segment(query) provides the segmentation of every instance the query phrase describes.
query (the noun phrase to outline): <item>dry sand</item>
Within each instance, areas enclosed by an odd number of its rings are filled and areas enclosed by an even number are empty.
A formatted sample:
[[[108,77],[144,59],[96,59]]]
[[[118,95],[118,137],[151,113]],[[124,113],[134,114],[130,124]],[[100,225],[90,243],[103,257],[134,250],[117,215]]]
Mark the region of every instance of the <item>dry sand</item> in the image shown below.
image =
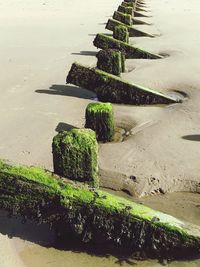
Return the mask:
[[[84,109],[94,95],[90,92],[70,85],[65,87],[65,77],[73,61],[94,66],[96,62],[95,55],[96,50],[92,44],[95,34],[99,32],[105,32],[104,24],[121,2],[117,0],[109,1],[97,1],[87,0],[83,2],[70,0],[48,1],[0,0],[1,17],[0,15],[1,44],[0,55],[1,61],[0,68],[1,74],[0,85],[1,91],[0,118],[1,122],[0,145],[0,158],[5,158],[27,164],[36,164],[52,170],[51,141],[57,130],[73,127],[82,127],[84,123]],[[152,18],[146,18],[145,21],[154,22],[153,26],[137,26],[137,28],[156,34],[157,38],[132,38],[131,42],[152,52],[171,55],[161,60],[127,60],[127,73],[122,75],[125,79],[166,92],[171,89],[185,91],[189,97],[184,103],[167,107],[143,107],[115,106],[115,116],[117,125],[127,128],[133,133],[125,142],[101,145],[100,152],[100,165],[103,185],[108,187],[127,190],[133,194],[142,195],[157,191],[163,192],[181,190],[199,192],[200,170],[198,159],[200,155],[199,103],[200,70],[199,59],[200,29],[197,25],[199,20],[199,4],[196,0],[168,1],[150,0],[148,4]],[[1,252],[0,257],[0,267],[21,267],[25,266],[51,267],[108,266],[117,266],[116,259],[110,258],[99,258],[81,253],[68,252],[45,248],[42,244],[36,245],[33,237],[29,238],[21,234],[16,238],[10,239],[6,236],[9,232],[7,228],[0,237]],[[199,217],[199,195],[192,195],[192,205],[188,204],[190,196],[182,203],[182,194],[178,205],[172,205],[179,196],[161,199],[158,195],[153,205],[150,198],[147,202],[152,206],[173,214],[176,209],[179,216],[187,219],[187,213],[191,210],[191,222],[198,223]],[[1,218],[1,222],[11,228],[14,237],[20,228],[22,232],[29,233],[29,231],[15,222],[13,224]],[[200,266],[199,261],[190,263],[177,263],[169,266],[187,266],[196,267]],[[147,262],[140,265],[155,267],[160,265],[154,262]],[[129,264],[123,261],[122,266]]]

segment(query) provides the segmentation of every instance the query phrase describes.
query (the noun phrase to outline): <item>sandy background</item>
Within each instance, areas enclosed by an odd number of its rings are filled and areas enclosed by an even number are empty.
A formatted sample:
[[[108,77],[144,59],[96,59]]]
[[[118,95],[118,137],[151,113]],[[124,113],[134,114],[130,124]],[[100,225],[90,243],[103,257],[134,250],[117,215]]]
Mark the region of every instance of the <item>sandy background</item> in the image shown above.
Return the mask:
[[[100,166],[102,170],[102,178],[105,184],[111,188],[124,189],[133,194],[143,195],[151,193],[174,191],[187,191],[200,192],[200,166],[198,160],[200,157],[199,143],[200,139],[200,110],[199,106],[200,96],[199,90],[200,84],[200,67],[199,60],[200,52],[199,48],[200,42],[200,28],[198,27],[199,11],[199,4],[196,0],[188,1],[163,1],[151,0],[149,4],[154,25],[150,26],[139,26],[138,28],[148,30],[155,34],[160,35],[155,38],[132,38],[131,42],[137,46],[151,51],[157,53],[170,55],[161,60],[127,60],[127,65],[129,72],[122,75],[125,79],[171,94],[175,90],[181,91],[189,96],[182,104],[171,105],[167,107],[126,107],[118,106],[115,111],[117,123],[132,128],[132,135],[127,141],[117,144],[106,144],[101,147],[101,151]],[[130,177],[134,177],[134,181]]]
[[[80,127],[84,126],[84,112],[86,106],[94,95],[88,91],[71,86],[65,86],[65,78],[73,61],[77,61],[90,66],[95,66],[95,49],[92,44],[96,33],[104,32],[105,23],[122,1],[88,0],[81,2],[77,0],[39,1],[10,0],[6,1],[0,0],[0,28],[1,32],[0,45],[1,71],[0,88],[0,119],[1,123],[0,140],[0,158],[5,158],[27,164],[36,164],[52,170],[51,141],[57,130],[68,129],[73,126]],[[199,61],[200,51],[199,4],[196,0],[166,1],[150,0],[148,4],[152,18],[146,18],[145,21],[154,22],[153,26],[137,26],[137,28],[159,35],[155,38],[137,38],[131,39],[132,43],[151,52],[171,55],[161,60],[127,60],[126,64],[128,72],[122,75],[128,80],[166,92],[171,89],[185,91],[190,97],[180,105],[148,107],[115,106],[116,125],[130,129],[131,135],[124,143],[119,143],[102,145],[100,149],[100,165],[103,184],[111,188],[129,190],[132,194],[145,195],[143,194],[179,190],[188,190],[199,192],[200,170],[198,159],[200,155],[200,121],[199,104],[200,68]],[[35,244],[34,235],[39,236],[43,231],[33,230],[33,236],[28,238],[25,234],[30,232],[32,226],[20,228],[19,222],[9,222],[3,213],[1,217],[0,254],[0,267],[35,266],[44,267],[48,266],[55,267],[81,266],[120,266],[115,259],[98,258],[81,253],[68,252],[45,248],[42,244]],[[182,202],[183,196],[172,195],[165,198],[146,199],[149,205],[185,219],[189,218],[194,223],[199,222],[199,195],[183,195],[187,199]],[[199,261],[190,263],[176,263],[170,266],[186,266],[199,267]],[[147,262],[140,266],[161,266],[154,262]],[[10,233],[18,238],[9,239],[6,235]],[[5,224],[10,228],[3,231]],[[122,266],[130,266],[126,261]]]

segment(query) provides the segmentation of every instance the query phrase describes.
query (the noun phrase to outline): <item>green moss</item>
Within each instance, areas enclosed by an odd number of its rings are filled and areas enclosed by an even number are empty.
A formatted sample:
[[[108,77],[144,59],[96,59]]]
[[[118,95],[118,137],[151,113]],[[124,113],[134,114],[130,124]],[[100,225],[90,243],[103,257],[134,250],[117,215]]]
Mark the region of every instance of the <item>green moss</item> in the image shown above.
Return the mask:
[[[95,38],[93,43],[97,48],[106,49],[115,49],[119,50],[124,54],[126,58],[137,58],[154,59],[158,59],[162,58],[161,56],[147,52],[147,51],[137,48],[122,41],[114,39],[113,37],[108,36],[104,34],[97,34]]]
[[[118,75],[119,76],[124,70],[124,64],[122,54],[119,50],[107,49],[103,50],[100,50],[97,55],[97,60],[98,58],[97,64],[97,68],[98,68],[106,72],[110,73],[114,75]]]
[[[127,25],[117,20],[113,19],[109,19],[106,25],[106,29],[107,29],[111,31],[115,31],[114,30],[115,27],[120,25],[123,26],[127,27],[129,34],[130,37],[155,37],[152,35],[147,33],[130,26]],[[134,19],[133,20],[134,22]]]
[[[70,71],[67,77],[67,83],[70,83],[92,91],[96,93],[99,100],[103,102],[119,103],[140,105],[141,104],[165,104],[179,102],[179,100],[173,98],[165,95],[156,91],[137,85],[121,79],[118,77],[111,74],[106,73],[98,69],[93,68],[89,68],[76,63],[75,62],[72,66]]]
[[[119,12],[133,16],[133,7],[128,7],[121,5],[118,7],[118,10]]]
[[[115,11],[113,16],[113,20],[114,19],[123,23],[129,26],[132,26],[133,25],[132,16],[128,14],[120,13],[122,12]]]
[[[97,159],[98,147],[95,132],[89,129],[72,129],[72,130],[60,133],[54,137],[52,146],[53,150],[53,155],[54,169],[55,173],[74,180],[78,180],[83,182],[87,182],[94,187],[98,187],[99,182],[98,177],[98,166]]]
[[[135,7],[135,3],[133,2],[122,2],[121,5],[125,7],[130,7],[134,8]]]
[[[91,103],[87,105],[85,117],[86,117],[86,122],[85,127],[93,130],[96,132],[97,140],[100,141],[105,142],[109,142],[113,140],[114,132],[114,124],[113,107],[111,103]]]
[[[138,1],[128,0],[124,0],[124,2],[130,4],[134,4],[134,6],[137,2]]]
[[[179,255],[184,256],[188,255],[191,257],[200,253],[200,227],[186,223],[166,214],[151,209],[147,207],[110,194],[99,190],[89,190],[88,187],[70,184],[53,175],[53,174],[40,168],[17,165],[11,165],[4,161],[0,161],[0,207],[8,211],[13,215],[21,215],[26,219],[30,219],[40,223],[50,223],[53,228],[67,239],[69,239],[69,233],[78,237],[84,242],[90,242],[94,245],[103,244],[104,248],[111,244],[116,249],[122,248],[132,253],[139,250],[151,255],[159,257],[175,258]],[[89,238],[85,241],[86,234],[89,233]]]
[[[116,26],[114,29],[113,33],[113,37],[116,39],[124,42],[127,43],[129,42],[129,33],[127,29],[128,28],[122,25],[118,25],[120,26]]]

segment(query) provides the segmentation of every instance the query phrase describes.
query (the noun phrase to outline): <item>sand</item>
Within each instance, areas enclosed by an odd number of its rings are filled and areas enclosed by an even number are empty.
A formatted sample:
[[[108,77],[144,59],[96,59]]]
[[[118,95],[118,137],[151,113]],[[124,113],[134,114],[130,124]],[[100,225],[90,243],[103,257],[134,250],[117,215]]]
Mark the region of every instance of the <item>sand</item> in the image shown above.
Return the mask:
[[[26,164],[32,164],[39,165],[52,170],[51,142],[54,135],[60,130],[83,126],[85,107],[95,95],[88,91],[69,85],[65,86],[65,78],[73,61],[77,61],[94,67],[96,63],[95,55],[98,50],[91,44],[97,32],[105,32],[105,23],[117,8],[121,1],[117,0],[109,1],[95,1],[87,0],[83,2],[70,0],[48,1],[0,0],[1,17],[0,15],[1,44],[0,55],[1,60],[0,69],[1,73],[0,86],[1,93],[0,114],[1,127],[0,140],[0,157]],[[152,22],[152,26],[137,26],[137,28],[155,34],[157,38],[131,38],[132,43],[151,52],[170,55],[161,60],[126,60],[127,72],[122,77],[129,80],[167,93],[174,94],[171,90],[179,90],[187,93],[188,97],[183,103],[166,107],[162,106],[147,107],[115,106],[115,117],[116,125],[129,130],[131,135],[123,142],[101,145],[99,162],[100,166],[102,185],[117,190],[124,190],[134,195],[143,196],[147,194],[153,194],[176,191],[200,192],[200,168],[197,160],[200,156],[199,101],[200,70],[199,57],[200,30],[197,26],[199,19],[199,3],[195,0],[167,1],[148,0],[150,18],[145,18],[145,21]],[[18,223],[0,219],[11,228],[13,238],[9,239],[7,235],[11,230],[1,228],[0,242],[1,246],[0,267],[33,266],[45,267],[66,266],[119,266],[116,259],[95,257],[87,254],[62,251],[51,248],[46,248],[44,242],[38,244],[35,239],[18,233],[19,227],[22,233],[29,233],[32,226],[25,228]],[[185,194],[179,197],[175,195],[160,199],[161,195],[150,199],[145,202],[154,207],[189,220],[194,223],[199,223],[199,195],[192,195],[192,204],[190,205],[191,196],[187,197],[183,204],[181,200]],[[187,266],[196,267],[200,265],[199,261],[190,263],[177,263],[169,266]],[[147,262],[140,265],[155,267],[161,265],[155,262]],[[178,199],[179,204],[173,204]],[[128,266],[126,261],[122,266]],[[33,237],[37,230],[33,230]]]
[[[200,28],[195,26],[199,17],[198,6],[199,4],[195,1],[161,1],[153,0],[148,2],[151,10],[153,26],[137,27],[143,29],[151,28],[151,33],[161,34],[155,38],[132,38],[131,42],[140,47],[156,53],[166,54],[170,55],[161,60],[127,60],[127,65],[130,72],[123,74],[123,77],[136,83],[156,89],[169,94],[173,94],[173,90],[181,91],[188,95],[182,104],[171,105],[166,107],[126,107],[118,106],[115,108],[116,120],[119,124],[132,128],[132,135],[125,142],[117,144],[106,144],[101,146],[100,155],[100,166],[102,170],[102,174],[103,184],[111,188],[128,190],[131,194],[142,195],[160,192],[187,191],[196,192],[200,192],[200,166],[198,160],[200,156],[199,144],[200,138],[200,112],[199,105],[200,95],[199,91],[200,83],[199,75],[200,71],[200,66],[198,60],[200,55],[199,44]],[[134,179],[129,178],[134,175]]]

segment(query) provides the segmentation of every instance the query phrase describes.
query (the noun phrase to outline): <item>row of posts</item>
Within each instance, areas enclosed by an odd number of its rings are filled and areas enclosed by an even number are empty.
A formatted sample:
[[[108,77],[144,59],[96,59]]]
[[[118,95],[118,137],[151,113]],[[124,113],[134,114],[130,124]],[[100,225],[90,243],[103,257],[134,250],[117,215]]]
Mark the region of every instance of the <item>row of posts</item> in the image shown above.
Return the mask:
[[[86,182],[92,187],[96,188],[99,186],[98,163],[98,142],[110,142],[114,139],[115,130],[113,110],[113,107],[111,103],[105,103],[95,102],[90,104],[86,107],[85,116],[85,128],[81,129],[73,129],[69,131],[64,131],[59,133],[54,137],[52,146],[54,171],[57,174],[75,181]],[[125,57],[123,53],[116,49],[106,49],[98,51],[97,55],[97,68],[107,73],[118,76],[123,72],[125,72]],[[118,9],[118,13],[114,13],[115,18],[123,13],[126,19],[126,24],[132,21],[133,9],[133,2],[123,2],[122,4]],[[122,25],[114,27],[113,38],[128,43],[129,41],[129,33],[127,27]]]

